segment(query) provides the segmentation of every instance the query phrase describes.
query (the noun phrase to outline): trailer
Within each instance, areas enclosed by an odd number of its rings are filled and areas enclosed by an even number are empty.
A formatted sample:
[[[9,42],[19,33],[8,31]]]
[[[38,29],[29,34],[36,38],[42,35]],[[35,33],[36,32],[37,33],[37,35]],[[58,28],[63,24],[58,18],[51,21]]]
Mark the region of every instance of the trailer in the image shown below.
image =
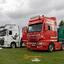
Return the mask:
[[[58,32],[58,41],[63,43],[62,44],[62,45],[64,49],[64,25],[60,26],[59,25]]]
[[[6,24],[2,26],[0,26],[0,46],[3,47],[9,47],[13,48],[20,47],[20,33],[19,26],[15,24]]]
[[[27,45],[25,46],[29,49],[34,50],[47,50],[51,52],[54,50],[59,50],[64,49],[62,46],[62,42],[60,41],[58,41],[58,36],[57,27],[56,18],[54,17],[38,16],[36,17],[30,18],[28,26],[27,40]]]

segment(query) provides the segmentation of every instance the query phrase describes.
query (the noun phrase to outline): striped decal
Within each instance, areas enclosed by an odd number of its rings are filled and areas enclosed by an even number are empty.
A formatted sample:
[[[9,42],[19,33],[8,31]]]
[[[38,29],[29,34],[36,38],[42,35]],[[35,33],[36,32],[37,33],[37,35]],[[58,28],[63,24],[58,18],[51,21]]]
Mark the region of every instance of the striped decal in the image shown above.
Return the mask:
[[[56,40],[43,40],[46,41],[58,41]]]
[[[57,36],[55,37],[50,37],[53,38],[59,38]]]

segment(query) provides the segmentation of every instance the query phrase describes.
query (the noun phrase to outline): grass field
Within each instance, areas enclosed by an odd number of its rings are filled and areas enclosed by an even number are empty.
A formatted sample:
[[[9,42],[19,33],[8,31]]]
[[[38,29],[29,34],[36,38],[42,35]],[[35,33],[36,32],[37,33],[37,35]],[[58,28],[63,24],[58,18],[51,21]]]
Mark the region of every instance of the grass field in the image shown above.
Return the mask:
[[[56,51],[51,53],[47,52],[43,52],[35,51],[37,52],[28,50],[25,48],[15,48],[17,49],[4,48],[5,49],[1,49],[0,52],[0,64],[64,64],[64,51]],[[41,61],[39,62],[32,62],[32,58],[33,60],[35,58],[37,58]]]

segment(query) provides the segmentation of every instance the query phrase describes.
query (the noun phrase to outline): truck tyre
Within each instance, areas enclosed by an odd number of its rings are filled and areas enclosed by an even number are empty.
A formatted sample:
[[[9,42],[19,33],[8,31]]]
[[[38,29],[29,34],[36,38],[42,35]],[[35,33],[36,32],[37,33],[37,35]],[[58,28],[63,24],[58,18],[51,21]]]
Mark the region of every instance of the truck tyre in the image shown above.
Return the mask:
[[[16,44],[15,43],[11,43],[11,48],[16,48]]]
[[[20,44],[20,48],[23,47],[23,45],[22,47],[23,41],[21,41]]]
[[[54,50],[54,45],[52,44],[51,43],[48,47],[48,51],[51,52]]]

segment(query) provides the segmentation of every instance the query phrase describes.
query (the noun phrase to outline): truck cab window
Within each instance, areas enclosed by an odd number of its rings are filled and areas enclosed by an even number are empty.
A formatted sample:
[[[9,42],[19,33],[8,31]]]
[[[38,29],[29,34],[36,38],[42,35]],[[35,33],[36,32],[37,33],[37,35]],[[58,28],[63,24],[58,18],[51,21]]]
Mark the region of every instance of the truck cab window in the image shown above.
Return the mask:
[[[50,26],[48,24],[48,30],[50,30]]]
[[[54,27],[53,27],[49,25],[48,26],[48,30],[53,30]]]
[[[12,31],[9,31],[9,35],[12,35]]]
[[[0,30],[0,36],[5,36],[6,35],[6,31],[7,31],[5,28],[4,30]]]

